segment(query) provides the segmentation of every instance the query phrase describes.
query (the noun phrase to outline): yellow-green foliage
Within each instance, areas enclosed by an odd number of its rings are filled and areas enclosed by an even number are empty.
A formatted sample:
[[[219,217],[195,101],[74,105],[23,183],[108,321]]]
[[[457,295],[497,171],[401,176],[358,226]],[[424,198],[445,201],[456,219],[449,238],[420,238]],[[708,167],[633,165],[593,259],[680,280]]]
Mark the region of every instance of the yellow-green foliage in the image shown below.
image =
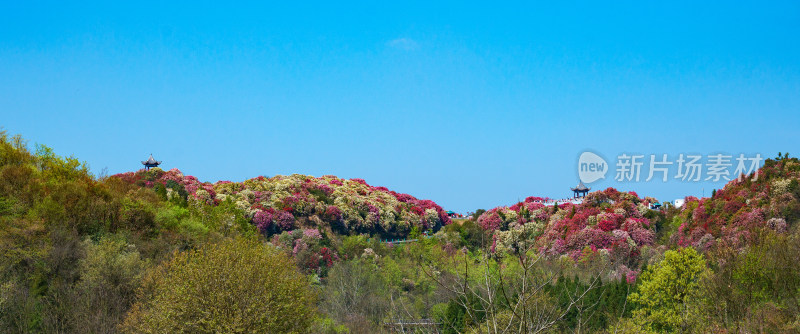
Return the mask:
[[[172,260],[149,273],[140,294],[140,302],[135,305],[122,325],[123,331],[131,333],[305,333],[314,319],[314,297],[306,279],[297,272],[289,259],[282,253],[258,241],[241,238],[232,238],[213,244],[207,244],[196,250],[177,254]]]
[[[695,326],[696,310],[692,303],[701,297],[701,280],[710,273],[706,266],[705,258],[693,248],[685,248],[665,252],[663,260],[642,274],[640,283],[637,291],[629,296],[629,301],[638,304],[640,308],[634,311],[634,317],[640,324],[657,330],[678,331],[690,331]]]
[[[75,332],[101,332],[114,327],[121,321],[130,306],[134,302],[136,290],[140,284],[142,276],[149,266],[149,261],[142,259],[135,246],[118,236],[109,236],[97,242],[87,240],[82,244],[87,256],[79,262],[81,279],[75,284],[73,291],[71,319]]]
[[[797,302],[800,295],[800,268],[797,264],[797,257],[800,252],[800,237],[797,233],[787,234],[768,231],[758,236],[757,242],[740,251],[731,247],[721,248],[712,254],[714,273],[703,285],[706,290],[702,301],[704,321],[737,332],[772,332],[779,333],[798,332],[800,328],[800,306]]]

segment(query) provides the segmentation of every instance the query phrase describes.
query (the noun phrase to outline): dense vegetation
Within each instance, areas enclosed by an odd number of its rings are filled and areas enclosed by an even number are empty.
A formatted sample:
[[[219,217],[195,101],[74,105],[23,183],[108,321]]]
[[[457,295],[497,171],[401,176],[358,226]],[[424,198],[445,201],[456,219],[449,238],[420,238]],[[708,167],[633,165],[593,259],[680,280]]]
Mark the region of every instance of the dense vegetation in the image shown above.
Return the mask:
[[[453,333],[582,332],[800,332],[800,233],[797,222],[800,217],[800,161],[784,155],[768,160],[758,174],[735,180],[705,199],[688,198],[684,208],[649,209],[654,200],[612,189],[591,193],[581,205],[544,206],[535,196],[510,206],[478,211],[474,219],[451,221],[436,203],[372,186],[362,180],[298,175],[254,178],[240,183],[225,182],[205,183],[174,170],[151,169],[105,177],[94,177],[78,159],[59,157],[43,145],[31,152],[23,139],[0,133],[0,332],[161,333],[261,332],[370,333],[394,330]],[[380,242],[386,238],[412,240],[405,243]]]
[[[774,160],[767,160],[757,176],[753,175],[731,181],[721,189],[714,191],[712,197],[699,199],[693,197],[687,198],[686,206],[671,224],[673,242],[683,246],[692,246],[699,249],[706,249],[718,246],[728,246],[739,248],[751,243],[757,235],[758,228],[767,227],[777,232],[786,233],[790,224],[800,219],[800,164],[797,159],[789,159],[787,154]]]
[[[334,176],[315,177],[296,174],[291,176],[259,177],[239,183],[221,181],[214,184],[199,182],[194,176],[184,176],[177,168],[166,172],[156,168],[146,171],[130,172],[113,176],[128,182],[152,189],[164,199],[176,200],[180,203],[188,199],[193,204],[217,205],[228,200],[250,217],[261,232],[267,234],[303,228],[314,228],[329,231],[333,230],[340,234],[352,234],[356,233],[379,234],[387,237],[407,235],[411,228],[438,230],[444,224],[448,224],[450,219],[441,207],[429,200],[419,200],[412,196],[391,191],[384,187],[372,187],[362,179],[343,180]]]
[[[588,256],[599,257],[612,266],[614,274],[631,282],[636,278],[642,257],[649,258],[659,251],[653,249],[657,225],[663,221],[664,216],[661,212],[649,209],[649,204],[656,201],[651,198],[641,199],[634,193],[624,193],[610,188],[605,190],[589,194],[581,204],[565,203],[548,207],[540,203],[543,198],[529,197],[524,201],[508,207],[498,207],[485,212],[477,218],[477,223],[486,230],[493,231],[491,251],[500,252],[507,250],[516,250],[518,241],[535,242],[539,252],[552,257],[567,256],[575,261]]]

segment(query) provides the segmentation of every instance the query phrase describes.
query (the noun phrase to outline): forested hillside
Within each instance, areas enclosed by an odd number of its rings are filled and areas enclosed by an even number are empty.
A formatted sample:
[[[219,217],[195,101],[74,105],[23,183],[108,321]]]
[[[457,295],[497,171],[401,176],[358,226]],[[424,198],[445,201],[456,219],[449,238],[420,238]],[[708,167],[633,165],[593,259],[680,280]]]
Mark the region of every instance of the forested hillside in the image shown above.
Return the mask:
[[[239,183],[224,181],[213,183],[202,183],[192,176],[184,176],[177,168],[166,172],[156,168],[146,171],[142,170],[111,176],[132,184],[153,189],[162,199],[180,203],[190,200],[193,205],[217,205],[230,200],[250,218],[262,233],[269,234],[301,228],[315,228],[346,235],[359,233],[378,234],[388,237],[404,237],[413,228],[435,231],[451,221],[442,208],[431,200],[419,200],[412,196],[391,191],[384,187],[372,187],[362,179],[341,179],[334,176],[315,177],[296,174],[289,176],[259,177]]]
[[[538,197],[484,212],[477,217],[453,222],[436,203],[367,184],[364,180],[299,175],[258,177],[241,182],[202,182],[177,170],[150,169],[108,176],[94,176],[79,159],[58,157],[46,146],[31,147],[20,137],[0,133],[0,332],[19,333],[155,333],[192,332],[374,333],[395,330],[453,333],[582,332],[800,332],[800,234],[797,223],[800,218],[800,161],[787,155],[768,160],[758,174],[735,179],[706,199],[688,198],[684,208],[649,209],[657,200],[611,189],[590,193],[582,204],[543,205]],[[403,243],[381,242],[387,238],[408,240]]]

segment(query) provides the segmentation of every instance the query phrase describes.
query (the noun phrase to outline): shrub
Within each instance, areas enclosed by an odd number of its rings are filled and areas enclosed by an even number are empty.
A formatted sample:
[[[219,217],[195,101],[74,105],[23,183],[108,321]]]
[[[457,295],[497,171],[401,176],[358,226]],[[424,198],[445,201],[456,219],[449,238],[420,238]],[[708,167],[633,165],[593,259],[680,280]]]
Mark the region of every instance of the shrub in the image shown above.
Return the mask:
[[[74,329],[79,332],[88,332],[101,333],[113,328],[122,320],[129,307],[133,304],[135,292],[148,265],[147,261],[141,259],[138,251],[122,239],[118,238],[104,238],[97,242],[88,240],[83,243],[86,253],[86,258],[81,260],[79,265],[81,276],[80,281],[75,285],[73,315]]]
[[[663,260],[643,273],[641,277],[641,283],[638,287],[638,291],[628,296],[631,302],[638,304],[640,308],[634,311],[634,316],[639,322],[656,330],[674,332],[672,331],[691,332],[695,325],[696,315],[691,304],[700,298],[701,287],[700,282],[711,272],[707,269],[705,258],[692,247],[665,252]]]
[[[235,238],[204,246],[197,250],[177,254],[172,260],[148,273],[144,288],[140,290],[139,299],[121,327],[125,333],[248,333],[252,332],[269,333],[305,333],[314,319],[314,297],[305,278],[296,271],[289,258],[274,249],[254,240]]]

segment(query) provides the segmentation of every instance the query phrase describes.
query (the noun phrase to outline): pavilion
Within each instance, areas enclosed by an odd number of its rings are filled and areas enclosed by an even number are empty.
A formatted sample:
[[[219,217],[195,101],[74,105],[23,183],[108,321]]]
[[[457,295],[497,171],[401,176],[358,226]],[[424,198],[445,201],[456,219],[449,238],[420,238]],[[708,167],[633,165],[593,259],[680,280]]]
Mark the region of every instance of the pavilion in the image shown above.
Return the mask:
[[[161,163],[161,161],[157,161],[154,159],[152,153],[149,157],[149,159],[145,161],[142,161],[142,163],[145,167],[146,170],[149,170],[150,168],[159,166]]]
[[[589,192],[591,188],[586,187],[582,182],[581,180],[578,185],[578,186],[570,189],[574,192],[574,198],[585,197],[588,192]]]

